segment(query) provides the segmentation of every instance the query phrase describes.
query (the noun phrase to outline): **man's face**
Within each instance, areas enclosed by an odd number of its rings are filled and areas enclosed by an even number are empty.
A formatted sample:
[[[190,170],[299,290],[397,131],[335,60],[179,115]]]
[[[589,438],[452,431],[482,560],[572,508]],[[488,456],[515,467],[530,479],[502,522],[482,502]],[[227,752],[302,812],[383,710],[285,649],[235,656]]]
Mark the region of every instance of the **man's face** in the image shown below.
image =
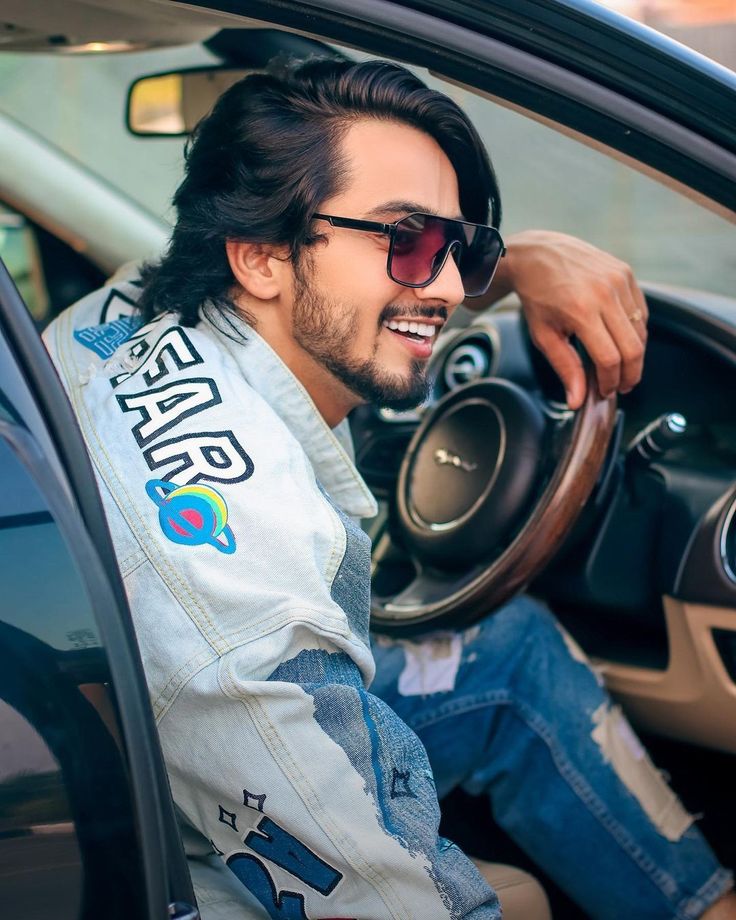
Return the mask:
[[[291,333],[306,362],[314,362],[328,378],[336,402],[344,402],[344,412],[361,402],[368,401],[395,408],[408,408],[421,402],[426,392],[426,366],[441,326],[463,298],[463,286],[454,260],[449,256],[439,276],[425,288],[407,288],[391,280],[386,271],[389,236],[333,227],[321,221],[318,228],[328,239],[307,251],[294,279]],[[344,191],[320,204],[320,213],[390,223],[416,210],[448,217],[460,217],[457,177],[447,157],[433,138],[409,126],[368,119],[354,123],[342,143],[350,175]],[[308,371],[307,380],[292,366],[310,390],[309,380],[320,377]],[[408,323],[420,323],[416,333],[406,329]]]

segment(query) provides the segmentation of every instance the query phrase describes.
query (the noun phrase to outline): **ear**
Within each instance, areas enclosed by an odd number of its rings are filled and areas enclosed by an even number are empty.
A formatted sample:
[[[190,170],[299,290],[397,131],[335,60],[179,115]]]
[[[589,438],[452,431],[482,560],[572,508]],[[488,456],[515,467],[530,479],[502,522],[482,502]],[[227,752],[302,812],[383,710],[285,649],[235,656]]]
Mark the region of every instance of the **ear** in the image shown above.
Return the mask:
[[[270,300],[280,295],[284,289],[285,285],[291,281],[292,267],[288,255],[288,247],[270,245],[266,244],[228,240],[225,245],[227,257],[235,279],[248,294],[260,300]]]

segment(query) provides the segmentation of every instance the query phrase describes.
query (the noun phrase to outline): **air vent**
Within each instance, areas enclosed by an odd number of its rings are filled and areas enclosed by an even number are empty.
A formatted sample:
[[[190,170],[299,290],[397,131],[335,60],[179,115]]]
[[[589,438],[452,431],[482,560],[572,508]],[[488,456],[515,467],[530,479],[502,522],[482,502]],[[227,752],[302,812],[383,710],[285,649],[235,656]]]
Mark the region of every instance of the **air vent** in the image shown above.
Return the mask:
[[[440,377],[446,391],[452,391],[465,384],[491,376],[496,366],[496,344],[491,333],[486,331],[473,331],[467,333],[454,343],[444,360]]]
[[[720,538],[720,553],[722,564],[727,576],[731,581],[736,583],[736,498],[734,498],[728,509],[722,526]]]

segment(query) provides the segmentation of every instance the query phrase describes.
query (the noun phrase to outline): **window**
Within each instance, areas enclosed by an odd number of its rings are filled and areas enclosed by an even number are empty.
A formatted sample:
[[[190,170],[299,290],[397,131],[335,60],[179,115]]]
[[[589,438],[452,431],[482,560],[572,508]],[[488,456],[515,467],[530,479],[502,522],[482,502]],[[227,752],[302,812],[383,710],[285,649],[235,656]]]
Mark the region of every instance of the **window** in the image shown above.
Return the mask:
[[[461,88],[450,85],[425,73],[423,79],[452,96],[468,113],[489,150],[499,181],[504,212],[504,236],[531,227],[563,231],[580,237],[630,263],[639,280],[682,286],[733,297],[736,286],[736,225],[673,188],[619,160],[522,113]]]
[[[41,322],[48,314],[49,298],[45,283],[36,235],[27,220],[20,214],[0,205],[0,256],[8,268],[19,291],[31,314],[37,322]]]

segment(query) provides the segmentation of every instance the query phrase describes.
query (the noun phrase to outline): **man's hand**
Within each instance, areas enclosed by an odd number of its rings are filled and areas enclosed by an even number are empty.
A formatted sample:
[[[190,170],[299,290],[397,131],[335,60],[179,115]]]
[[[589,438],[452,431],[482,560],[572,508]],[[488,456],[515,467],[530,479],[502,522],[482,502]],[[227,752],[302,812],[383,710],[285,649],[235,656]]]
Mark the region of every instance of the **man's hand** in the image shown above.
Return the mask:
[[[585,396],[585,376],[580,358],[570,342],[570,336],[576,335],[595,364],[600,393],[605,397],[616,391],[626,393],[638,383],[642,373],[648,312],[645,300],[627,264],[583,241],[565,234],[549,231],[525,231],[512,236],[491,288],[478,307],[482,307],[512,291],[520,297],[533,341],[545,355],[563,382],[570,408],[579,408]]]

